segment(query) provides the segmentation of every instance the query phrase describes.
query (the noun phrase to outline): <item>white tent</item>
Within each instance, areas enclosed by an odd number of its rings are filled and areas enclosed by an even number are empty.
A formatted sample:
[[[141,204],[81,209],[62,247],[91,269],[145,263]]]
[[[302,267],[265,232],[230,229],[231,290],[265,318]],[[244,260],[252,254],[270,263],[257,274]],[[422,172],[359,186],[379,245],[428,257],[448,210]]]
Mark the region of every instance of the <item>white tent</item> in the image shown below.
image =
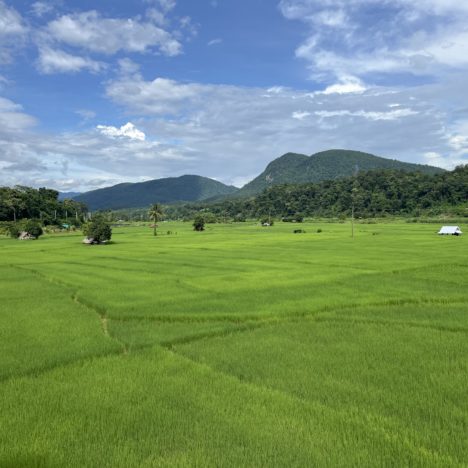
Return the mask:
[[[462,233],[460,227],[456,226],[443,226],[438,233],[438,234],[443,235],[461,235]]]

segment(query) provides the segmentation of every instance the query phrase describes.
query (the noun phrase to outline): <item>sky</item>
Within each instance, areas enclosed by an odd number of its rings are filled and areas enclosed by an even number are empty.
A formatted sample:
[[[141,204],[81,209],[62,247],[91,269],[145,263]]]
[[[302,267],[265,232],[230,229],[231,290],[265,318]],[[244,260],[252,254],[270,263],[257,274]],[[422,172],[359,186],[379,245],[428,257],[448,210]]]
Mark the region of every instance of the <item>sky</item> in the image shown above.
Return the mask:
[[[84,191],[121,183],[192,174],[207,176],[239,187],[258,175],[270,161],[287,152],[310,154],[333,148],[358,150],[405,161],[435,165],[449,169],[468,162],[468,2],[464,0],[115,0],[50,0],[44,1],[0,0],[0,185],[44,186],[63,191]]]

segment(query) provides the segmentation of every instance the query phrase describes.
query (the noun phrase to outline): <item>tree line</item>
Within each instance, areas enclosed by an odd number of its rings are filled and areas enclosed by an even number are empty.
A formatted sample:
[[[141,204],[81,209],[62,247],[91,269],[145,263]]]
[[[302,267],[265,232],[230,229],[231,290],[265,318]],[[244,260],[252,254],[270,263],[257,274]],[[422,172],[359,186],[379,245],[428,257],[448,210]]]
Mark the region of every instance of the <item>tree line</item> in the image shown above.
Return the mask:
[[[14,222],[26,219],[34,219],[39,220],[44,225],[60,225],[66,222],[75,225],[79,225],[83,222],[87,212],[87,207],[82,203],[67,199],[62,201],[58,200],[59,192],[55,190],[44,188],[36,189],[24,186],[17,186],[12,188],[6,187],[0,187],[0,221],[10,221]]]
[[[287,220],[298,220],[305,216],[312,217],[349,217],[353,210],[356,217],[369,218],[391,215],[416,217],[426,215],[450,214],[457,216],[468,216],[468,164],[443,173],[433,175],[399,170],[375,170],[359,173],[354,176],[314,183],[273,185],[256,196],[247,198],[231,197],[215,202],[178,203],[164,206],[158,205],[158,212],[156,217],[153,209],[144,208],[101,212],[101,216],[108,222],[125,221],[153,221],[155,225],[164,215],[164,219],[191,221],[200,214],[206,223],[236,221],[244,221],[249,218],[262,219],[281,218]],[[34,189],[22,186],[12,188],[0,187],[0,221],[12,221],[24,219],[38,219],[43,225],[67,223],[77,225],[84,221],[88,211],[84,204],[73,200],[58,201],[58,191],[45,188]]]
[[[215,203],[197,203],[173,205],[165,207],[166,217],[173,219],[193,219],[196,213],[204,213],[209,217],[216,217],[219,221],[228,220],[241,221],[247,218],[259,218],[270,216],[290,219],[296,216],[325,217],[349,217],[354,208],[354,216],[366,218],[391,215],[408,216],[434,215],[448,213],[468,217],[468,164],[449,171],[434,175],[396,170],[376,170],[359,173],[354,176],[316,183],[275,185],[270,187],[257,196],[249,198],[231,198]]]

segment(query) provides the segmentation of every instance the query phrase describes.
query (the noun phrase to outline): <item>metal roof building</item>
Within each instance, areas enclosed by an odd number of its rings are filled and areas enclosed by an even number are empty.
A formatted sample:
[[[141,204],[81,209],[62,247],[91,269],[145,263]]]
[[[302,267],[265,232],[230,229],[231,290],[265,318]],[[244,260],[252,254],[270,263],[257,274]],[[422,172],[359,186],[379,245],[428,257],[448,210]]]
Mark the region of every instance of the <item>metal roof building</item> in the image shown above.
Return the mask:
[[[459,226],[443,226],[438,233],[438,234],[443,235],[460,235],[463,233],[462,232]]]

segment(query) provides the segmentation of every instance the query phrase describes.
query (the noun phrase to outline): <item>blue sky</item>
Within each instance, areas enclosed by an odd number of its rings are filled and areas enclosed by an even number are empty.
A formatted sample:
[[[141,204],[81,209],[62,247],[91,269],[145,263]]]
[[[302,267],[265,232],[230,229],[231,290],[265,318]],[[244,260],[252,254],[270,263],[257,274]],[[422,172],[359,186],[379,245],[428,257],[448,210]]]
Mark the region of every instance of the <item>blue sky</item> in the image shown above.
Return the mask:
[[[217,0],[53,1],[0,0],[0,185],[21,184],[82,191],[118,183],[187,174],[199,174],[240,186],[261,172],[267,163],[289,150],[309,154],[331,148],[347,148],[371,152],[386,157],[450,168],[468,161],[468,94],[466,90],[468,67],[468,3],[452,0]]]

